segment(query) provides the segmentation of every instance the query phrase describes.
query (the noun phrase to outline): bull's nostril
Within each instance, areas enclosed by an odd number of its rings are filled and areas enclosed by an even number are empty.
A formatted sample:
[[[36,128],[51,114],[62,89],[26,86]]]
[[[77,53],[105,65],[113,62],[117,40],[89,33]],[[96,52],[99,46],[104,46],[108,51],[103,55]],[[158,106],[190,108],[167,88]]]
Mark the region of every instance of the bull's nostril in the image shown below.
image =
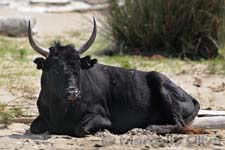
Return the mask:
[[[67,87],[66,90],[67,92],[71,92],[75,90],[75,88],[71,86]]]
[[[80,91],[78,90],[69,90],[71,91],[67,91],[67,98],[68,100],[72,100],[72,101],[77,99],[79,97],[80,93]]]
[[[70,95],[76,95],[80,93],[79,91],[68,91],[67,93],[68,97]]]
[[[79,90],[76,90],[74,91],[76,95],[79,94]]]

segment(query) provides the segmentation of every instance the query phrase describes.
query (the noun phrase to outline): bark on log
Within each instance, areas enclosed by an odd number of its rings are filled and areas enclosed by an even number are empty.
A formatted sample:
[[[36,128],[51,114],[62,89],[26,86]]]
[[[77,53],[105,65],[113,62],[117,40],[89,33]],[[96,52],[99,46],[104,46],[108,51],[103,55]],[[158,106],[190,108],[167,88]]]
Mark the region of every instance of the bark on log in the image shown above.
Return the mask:
[[[193,121],[189,126],[192,127],[196,128],[197,126],[197,128],[212,129],[225,129],[225,116],[209,116],[207,117],[196,117]]]
[[[225,116],[225,111],[221,111],[209,110],[200,110],[198,114],[198,117],[209,116]]]
[[[197,117],[192,121],[193,122],[189,124],[190,127],[194,127],[208,129],[225,129],[225,111],[206,110],[200,110]]]

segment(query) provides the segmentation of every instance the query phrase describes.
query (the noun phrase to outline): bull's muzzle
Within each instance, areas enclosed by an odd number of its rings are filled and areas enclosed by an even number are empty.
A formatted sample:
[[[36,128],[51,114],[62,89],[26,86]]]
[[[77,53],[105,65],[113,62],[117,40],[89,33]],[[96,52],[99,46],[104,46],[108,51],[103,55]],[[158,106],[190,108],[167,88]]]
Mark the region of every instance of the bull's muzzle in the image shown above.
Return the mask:
[[[79,99],[80,95],[80,91],[78,90],[71,90],[67,91],[67,100],[70,101],[74,101],[78,99]]]

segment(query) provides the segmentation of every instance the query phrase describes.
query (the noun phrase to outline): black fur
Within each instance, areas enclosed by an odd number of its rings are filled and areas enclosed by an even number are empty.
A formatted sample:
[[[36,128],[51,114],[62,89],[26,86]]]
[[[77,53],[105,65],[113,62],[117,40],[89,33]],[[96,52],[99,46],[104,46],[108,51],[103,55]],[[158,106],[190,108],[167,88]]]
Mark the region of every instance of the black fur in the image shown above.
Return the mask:
[[[39,58],[41,57],[37,58],[34,60],[34,62],[37,66],[37,69],[44,69],[45,67],[45,62],[44,58]]]
[[[86,56],[82,58],[81,59],[81,68],[83,69],[87,69],[91,68],[97,63],[97,59],[91,59],[91,57],[90,56]]]
[[[199,103],[182,89],[176,85],[163,74],[156,72],[145,72],[136,70],[132,70],[116,67],[99,64],[96,59],[92,59],[88,56],[81,58],[72,45],[64,46],[57,44],[51,48],[49,57],[44,60],[39,58],[34,61],[39,69],[43,69],[41,80],[41,89],[38,101],[39,116],[31,123],[31,132],[36,133],[41,133],[48,131],[53,134],[64,134],[78,137],[82,137],[88,134],[92,134],[103,129],[107,129],[113,133],[120,134],[124,133],[133,128],[146,128],[159,134],[177,132],[195,118],[200,108]],[[67,99],[67,94],[78,90],[75,101],[71,101]]]

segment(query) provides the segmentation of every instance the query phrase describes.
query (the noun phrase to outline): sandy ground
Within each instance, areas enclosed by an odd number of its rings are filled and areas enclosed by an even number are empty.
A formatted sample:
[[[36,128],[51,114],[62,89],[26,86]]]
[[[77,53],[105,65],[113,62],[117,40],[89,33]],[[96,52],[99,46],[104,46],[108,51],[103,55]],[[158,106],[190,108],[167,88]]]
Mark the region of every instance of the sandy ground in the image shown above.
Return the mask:
[[[19,149],[23,150],[38,149],[98,149],[121,149],[125,150],[136,149],[152,149],[150,148],[164,149],[225,149],[225,140],[224,131],[216,130],[207,135],[175,135],[159,136],[144,130],[135,129],[123,135],[113,135],[106,131],[97,134],[93,136],[89,136],[85,138],[75,138],[68,136],[49,135],[48,133],[41,135],[34,135],[29,132],[29,124],[13,123],[15,124],[3,125],[0,126],[0,149]],[[95,12],[87,13],[46,14],[42,13],[28,13],[18,12],[14,10],[5,8],[0,8],[0,15],[6,16],[19,15],[23,15],[35,17],[37,20],[37,30],[39,36],[54,36],[72,30],[84,31],[91,30],[92,25],[90,22],[94,14],[98,20],[101,15]],[[225,79],[223,76],[205,76],[200,73],[193,75],[182,74],[178,75],[168,75],[172,80],[200,101],[202,108],[211,108],[221,110],[225,110],[225,105],[224,101],[225,97],[225,87],[224,89]],[[0,98],[10,99],[14,99],[13,103],[18,105],[22,103],[31,106],[33,106],[36,113],[36,100],[25,102],[20,100],[16,100],[7,90],[0,88]],[[200,87],[193,86],[197,81]]]
[[[92,30],[92,17],[95,16],[95,17],[98,22],[98,27],[101,26],[100,22],[97,20],[101,18],[101,14],[98,13],[93,11],[94,12],[80,13],[51,13],[27,12],[20,12],[10,8],[8,8],[2,7],[4,8],[0,8],[0,16],[20,16],[31,17],[35,18],[37,22],[36,27],[35,27],[38,32],[39,37],[40,36],[48,36],[61,35],[69,31],[77,31],[82,32],[82,31],[86,32]]]
[[[145,130],[134,129],[123,135],[113,135],[107,131],[100,132],[93,136],[89,136],[84,138],[75,138],[68,136],[50,135],[47,133],[40,135],[34,135],[29,132],[29,126],[22,124],[11,124],[6,128],[2,127],[0,134],[0,149],[6,149],[39,150],[43,150],[47,149],[52,150],[65,150],[74,149],[87,150],[94,149],[121,150],[119,149],[128,150],[136,150],[140,149],[144,150],[151,149],[169,149],[173,150],[188,149],[224,149],[225,139],[223,131],[218,132],[212,130],[213,134],[207,135],[174,135],[159,136],[149,132]]]

